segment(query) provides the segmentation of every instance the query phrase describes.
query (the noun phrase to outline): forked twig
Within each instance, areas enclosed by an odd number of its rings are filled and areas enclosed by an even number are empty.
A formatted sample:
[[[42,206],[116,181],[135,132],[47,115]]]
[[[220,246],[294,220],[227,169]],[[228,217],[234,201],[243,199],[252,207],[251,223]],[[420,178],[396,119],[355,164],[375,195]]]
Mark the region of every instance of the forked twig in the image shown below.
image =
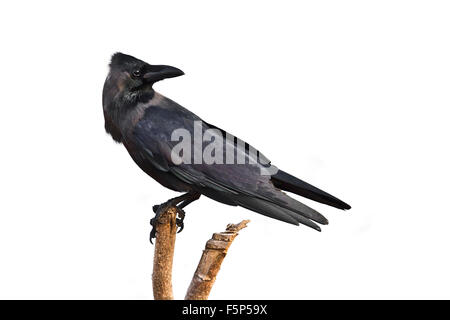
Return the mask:
[[[154,300],[173,300],[172,277],[172,272],[174,251],[177,227],[176,223],[177,209],[172,207],[167,210],[155,221],[156,235],[154,258],[152,279],[153,287]],[[214,233],[211,239],[207,241],[205,248],[186,295],[185,300],[206,300],[208,297],[226,254],[228,249],[240,230],[246,227],[249,220],[245,220],[237,224],[229,224],[224,232],[218,233]]]

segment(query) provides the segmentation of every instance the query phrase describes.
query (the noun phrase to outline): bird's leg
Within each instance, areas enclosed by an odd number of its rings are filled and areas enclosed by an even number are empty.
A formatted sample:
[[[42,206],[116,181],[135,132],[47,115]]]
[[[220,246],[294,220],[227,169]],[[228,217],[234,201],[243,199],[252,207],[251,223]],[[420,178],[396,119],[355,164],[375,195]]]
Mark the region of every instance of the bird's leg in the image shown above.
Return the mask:
[[[176,232],[179,233],[184,229],[184,223],[185,213],[183,209],[184,208],[191,203],[199,199],[200,195],[199,193],[192,193],[192,196],[189,198],[181,202],[177,207],[180,211],[179,214],[179,218],[176,219],[176,223],[179,228],[180,229]]]
[[[155,213],[155,217],[149,221],[153,228],[152,228],[150,235],[150,241],[153,245],[152,239],[156,237],[156,223],[161,214],[167,210],[168,208],[173,207],[176,209],[180,219],[177,218],[177,224],[180,228],[180,232],[183,228],[183,221],[185,214],[183,208],[200,197],[200,194],[195,192],[189,192],[183,195],[170,199],[162,204],[153,206],[153,210]]]

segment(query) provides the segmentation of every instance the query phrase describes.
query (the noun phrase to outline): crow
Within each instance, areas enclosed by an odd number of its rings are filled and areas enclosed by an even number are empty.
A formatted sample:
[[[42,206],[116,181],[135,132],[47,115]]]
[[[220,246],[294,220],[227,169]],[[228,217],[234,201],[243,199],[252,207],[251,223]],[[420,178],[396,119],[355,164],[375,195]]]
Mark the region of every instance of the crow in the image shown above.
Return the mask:
[[[155,224],[160,214],[170,207],[175,207],[178,213],[177,224],[182,231],[185,214],[183,208],[203,195],[224,204],[243,207],[272,218],[296,225],[303,224],[316,230],[322,231],[316,223],[324,225],[328,223],[327,219],[315,210],[288,196],[283,190],[344,210],[352,208],[348,204],[329,194],[275,167],[264,155],[247,143],[223,130],[206,122],[190,111],[155,91],[152,84],[164,79],[180,76],[184,74],[180,69],[166,65],[152,65],[129,55],[118,52],[113,54],[109,66],[109,72],[104,84],[102,100],[106,132],[117,142],[123,144],[134,161],[144,172],[165,187],[184,194],[152,207],[156,215],[151,221],[153,228],[150,235],[150,242],[156,236]]]

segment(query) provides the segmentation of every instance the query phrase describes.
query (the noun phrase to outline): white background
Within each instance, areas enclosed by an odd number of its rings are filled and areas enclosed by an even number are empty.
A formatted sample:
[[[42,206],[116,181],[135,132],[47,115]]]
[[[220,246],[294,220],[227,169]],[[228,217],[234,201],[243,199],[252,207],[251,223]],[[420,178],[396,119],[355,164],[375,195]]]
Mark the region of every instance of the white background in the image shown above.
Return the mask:
[[[275,165],[349,202],[353,207],[348,213],[304,200],[327,216],[331,223],[320,232],[279,222],[240,208],[228,207],[203,197],[187,208],[186,228],[177,239],[174,267],[174,289],[176,298],[183,298],[205,243],[213,232],[222,231],[227,223],[248,218],[252,220],[231,247],[210,297],[214,299],[411,298],[450,298],[449,211],[449,167],[450,6],[446,1],[220,1],[74,1],[13,1],[0,4],[1,165],[0,170],[0,298],[151,299],[152,246],[148,242],[152,206],[175,195],[142,173],[121,145],[115,144],[103,129],[101,92],[111,54],[119,50],[155,64],[168,64],[181,68],[187,75],[158,83],[154,88],[206,119],[251,143],[269,157]]]

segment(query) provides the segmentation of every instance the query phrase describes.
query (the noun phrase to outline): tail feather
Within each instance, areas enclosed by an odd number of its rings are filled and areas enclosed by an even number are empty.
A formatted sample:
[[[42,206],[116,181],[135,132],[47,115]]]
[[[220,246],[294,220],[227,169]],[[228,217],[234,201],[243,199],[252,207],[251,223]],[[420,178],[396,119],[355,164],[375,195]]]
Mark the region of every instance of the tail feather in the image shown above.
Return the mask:
[[[298,213],[282,207],[268,201],[253,197],[247,196],[236,196],[235,200],[237,204],[248,209],[272,218],[296,225],[303,224],[318,231],[322,231],[319,226],[309,219]]]
[[[245,208],[275,219],[296,225],[299,225],[298,221],[288,214],[281,210],[274,209],[272,204],[266,201],[260,199],[247,196],[239,197],[240,199],[236,201],[239,205]]]
[[[309,219],[304,217],[305,216],[300,215],[286,209],[283,209],[284,213],[285,212],[295,219],[300,223],[316,230],[320,232],[321,230],[320,226],[319,226],[315,223]]]
[[[282,198],[285,203],[281,204],[282,203],[276,203],[280,206],[281,206],[286,209],[296,213],[306,218],[314,221],[321,224],[326,225],[328,224],[328,220],[322,214],[317,211],[298,201],[284,194],[284,197]]]
[[[270,178],[275,187],[287,191],[292,192],[299,195],[318,202],[332,206],[337,208],[346,210],[351,208],[351,206],[337,198],[307,183],[281,170],[280,170]]]

